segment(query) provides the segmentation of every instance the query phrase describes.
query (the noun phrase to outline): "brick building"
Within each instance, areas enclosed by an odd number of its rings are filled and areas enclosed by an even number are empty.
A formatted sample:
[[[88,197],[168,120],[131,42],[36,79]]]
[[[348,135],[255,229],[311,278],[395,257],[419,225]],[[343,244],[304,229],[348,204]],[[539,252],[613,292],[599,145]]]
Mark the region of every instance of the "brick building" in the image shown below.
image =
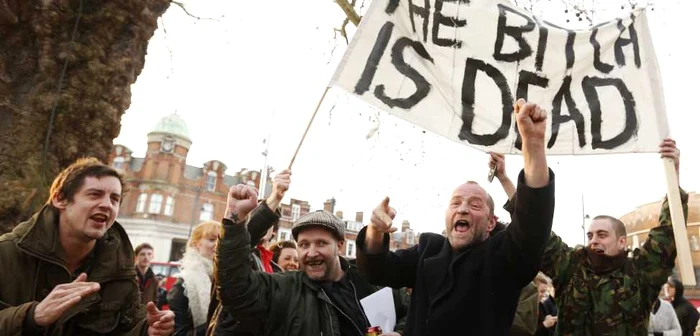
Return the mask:
[[[260,171],[242,169],[231,176],[226,174],[227,166],[219,160],[206,161],[200,168],[186,163],[187,155],[192,144],[186,124],[176,113],[163,118],[147,136],[147,150],[144,158],[133,157],[130,149],[121,145],[114,145],[107,162],[125,174],[126,191],[122,200],[118,222],[124,227],[134,246],[144,242],[151,244],[155,250],[155,261],[162,262],[180,260],[186,243],[194,226],[205,220],[218,220],[224,216],[227,192],[230,186],[241,183],[245,183],[259,188],[261,176]],[[277,240],[292,240],[291,229],[295,220],[313,210],[308,202],[291,198],[289,204],[282,204]],[[362,212],[357,212],[354,220],[344,219],[342,211],[335,212],[335,198],[324,202],[323,208],[343,219],[346,224],[346,245],[342,255],[354,258],[356,253],[356,235],[364,225]],[[392,236],[391,249],[404,248],[413,245],[417,240],[408,222],[404,221],[401,231]],[[268,176],[264,196],[268,197],[272,188],[272,181]]]
[[[245,183],[259,187],[261,176],[260,171],[243,169],[232,175],[226,174],[227,166],[219,160],[206,161],[201,167],[187,165],[186,160],[191,144],[187,125],[176,113],[162,119],[147,136],[147,150],[144,158],[132,157],[132,151],[123,145],[114,145],[108,159],[108,164],[123,171],[126,177],[126,192],[122,201],[118,221],[126,230],[134,246],[146,241],[155,247],[155,261],[171,261],[180,259],[193,226],[205,220],[218,220],[224,216],[227,192],[231,185]],[[268,176],[265,195],[269,195],[271,188],[271,181]]]

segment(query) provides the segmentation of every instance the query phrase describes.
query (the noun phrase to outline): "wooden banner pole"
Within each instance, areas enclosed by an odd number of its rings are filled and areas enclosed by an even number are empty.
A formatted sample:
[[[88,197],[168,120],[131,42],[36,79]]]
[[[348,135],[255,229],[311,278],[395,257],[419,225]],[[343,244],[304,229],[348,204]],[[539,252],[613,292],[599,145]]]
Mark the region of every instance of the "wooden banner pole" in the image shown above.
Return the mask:
[[[330,86],[329,86],[324,90],[323,94],[318,102],[310,120],[309,121],[301,139],[291,160],[288,167],[291,170],[296,158],[299,151],[304,141],[306,136],[317,113],[326,95],[330,88]]]
[[[678,267],[680,271],[681,279],[682,283],[686,286],[696,286],[696,279],[690,249],[685,220],[683,212],[679,189],[679,182],[677,179],[674,163],[672,159],[664,158],[663,160],[665,171],[667,186],[667,194],[672,222],[673,229],[678,259]]]

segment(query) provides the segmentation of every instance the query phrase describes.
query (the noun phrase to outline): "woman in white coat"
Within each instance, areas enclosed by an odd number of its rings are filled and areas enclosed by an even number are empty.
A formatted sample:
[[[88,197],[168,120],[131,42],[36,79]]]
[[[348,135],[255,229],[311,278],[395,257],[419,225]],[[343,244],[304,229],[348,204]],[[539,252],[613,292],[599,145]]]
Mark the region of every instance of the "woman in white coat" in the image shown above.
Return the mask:
[[[680,324],[673,307],[669,302],[657,298],[656,302],[655,302],[650,315],[649,335],[658,336],[682,336],[682,332]]]

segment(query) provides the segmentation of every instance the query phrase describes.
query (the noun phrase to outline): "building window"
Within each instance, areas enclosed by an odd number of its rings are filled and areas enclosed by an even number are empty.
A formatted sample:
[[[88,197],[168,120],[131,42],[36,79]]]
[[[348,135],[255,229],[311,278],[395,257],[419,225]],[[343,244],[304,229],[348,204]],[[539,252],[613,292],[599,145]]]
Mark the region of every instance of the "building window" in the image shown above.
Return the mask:
[[[279,230],[277,230],[277,234],[279,238],[278,242],[279,241],[292,240],[292,231],[288,229],[283,228],[279,228]]]
[[[346,246],[346,256],[349,257],[355,257],[355,242],[351,240],[348,240]]]
[[[148,195],[145,193],[141,193],[138,198],[137,201],[136,213],[142,213],[146,210],[145,209],[147,198]]]
[[[206,183],[205,185],[205,189],[209,191],[215,191],[216,187],[216,181],[217,175],[215,171],[209,171],[207,175]]]
[[[118,169],[123,169],[124,164],[125,160],[124,157],[118,156],[119,157],[115,157],[112,164],[113,168]]]
[[[364,224],[359,222],[353,221],[345,221],[346,226],[346,230],[351,231],[357,232],[363,228]]]
[[[161,212],[161,210],[162,202],[163,198],[161,194],[152,194],[150,200],[149,206],[149,210],[148,212],[152,214],[157,214]]]
[[[174,205],[174,201],[173,197],[169,196],[168,196],[166,200],[165,206],[164,213],[166,216],[172,216],[173,212]]]
[[[214,208],[213,204],[207,203],[201,205],[200,217],[199,219],[203,221],[212,220],[214,212]]]
[[[294,221],[298,219],[300,215],[301,209],[300,205],[296,204],[293,204],[292,207],[292,221]]]
[[[278,241],[284,241],[293,239],[291,234],[291,230],[289,229],[284,228],[280,227],[277,233]]]

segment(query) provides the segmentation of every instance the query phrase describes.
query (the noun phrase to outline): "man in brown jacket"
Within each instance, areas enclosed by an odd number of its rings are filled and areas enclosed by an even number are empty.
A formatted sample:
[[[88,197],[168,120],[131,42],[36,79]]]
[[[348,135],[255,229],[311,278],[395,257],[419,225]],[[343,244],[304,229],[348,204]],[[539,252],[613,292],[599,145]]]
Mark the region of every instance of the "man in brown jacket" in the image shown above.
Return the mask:
[[[0,237],[0,268],[2,272],[0,279],[0,336],[39,335],[169,335],[173,332],[174,314],[170,311],[159,311],[151,301],[146,308],[140,303],[132,246],[123,228],[115,222],[121,201],[123,182],[120,173],[92,158],[79,160],[61,172],[53,182],[47,204],[29,220],[20,224],[11,232]]]
[[[141,293],[141,301],[145,306],[149,301],[157,302],[159,282],[154,273],[151,267],[151,262],[154,256],[153,247],[147,243],[142,243],[137,246],[134,251],[135,255],[135,267],[137,274],[137,280],[139,285],[139,289]]]

